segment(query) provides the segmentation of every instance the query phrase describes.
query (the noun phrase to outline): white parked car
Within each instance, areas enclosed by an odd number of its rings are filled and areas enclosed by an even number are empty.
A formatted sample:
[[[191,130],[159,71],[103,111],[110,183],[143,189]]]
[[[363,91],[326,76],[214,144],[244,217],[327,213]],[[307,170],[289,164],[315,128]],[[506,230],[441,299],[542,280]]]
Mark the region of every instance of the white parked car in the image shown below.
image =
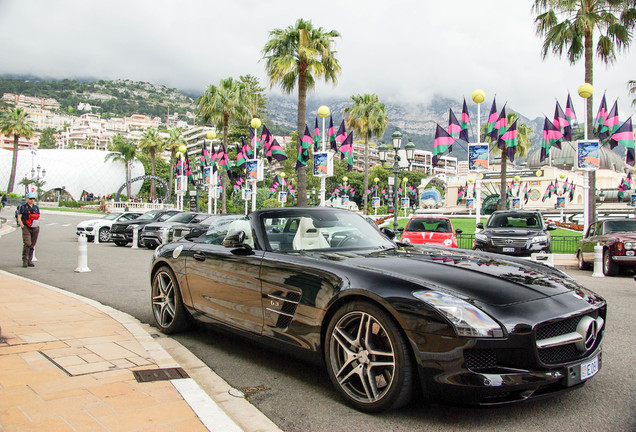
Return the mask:
[[[100,242],[108,242],[110,239],[110,229],[113,223],[119,221],[124,221],[136,219],[138,217],[143,213],[140,212],[114,212],[108,214],[101,218],[82,221],[77,225],[76,230],[77,235],[85,234],[88,241],[93,241],[95,233],[98,233]]]

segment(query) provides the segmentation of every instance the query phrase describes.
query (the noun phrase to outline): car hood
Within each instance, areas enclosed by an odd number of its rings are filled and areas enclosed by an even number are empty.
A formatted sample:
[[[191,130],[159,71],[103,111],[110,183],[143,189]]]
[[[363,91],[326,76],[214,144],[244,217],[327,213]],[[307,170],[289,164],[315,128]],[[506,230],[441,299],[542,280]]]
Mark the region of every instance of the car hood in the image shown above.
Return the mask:
[[[85,227],[91,225],[95,225],[93,224],[104,222],[100,219],[92,219],[90,220],[86,220],[81,222],[77,224],[77,227]]]
[[[610,233],[602,236],[602,237],[607,238],[618,238],[624,240],[636,241],[636,233],[632,232],[613,232],[615,233]]]
[[[375,272],[416,283],[429,288],[443,290],[468,300],[473,300],[494,306],[502,306],[533,301],[569,292],[580,288],[574,281],[556,269],[524,259],[465,250],[426,246],[414,246],[386,252],[375,252],[363,255],[349,254],[344,255],[325,254],[325,258],[339,260],[344,265]]]

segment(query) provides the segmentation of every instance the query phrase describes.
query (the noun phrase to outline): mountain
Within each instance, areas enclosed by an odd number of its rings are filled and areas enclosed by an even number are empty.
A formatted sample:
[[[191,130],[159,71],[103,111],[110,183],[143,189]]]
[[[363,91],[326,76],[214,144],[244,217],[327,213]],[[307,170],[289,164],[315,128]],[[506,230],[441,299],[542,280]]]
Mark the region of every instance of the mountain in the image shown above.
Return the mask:
[[[45,98],[54,98],[61,104],[61,110],[76,115],[82,114],[76,109],[80,103],[88,103],[103,116],[108,117],[142,114],[161,117],[165,121],[167,113],[187,121],[186,113],[194,113],[196,109],[195,101],[198,95],[191,93],[187,94],[180,90],[150,83],[125,80],[72,80],[66,79],[57,81],[43,80],[36,77],[0,77],[0,94],[9,93]],[[462,101],[440,97],[436,97],[431,104],[413,104],[385,103],[389,120],[389,125],[382,140],[390,143],[391,135],[397,128],[420,149],[432,150],[436,122],[445,128],[448,124],[449,108],[453,109],[455,114],[459,119],[462,109]],[[297,107],[297,100],[295,96],[284,97],[270,94],[268,98],[267,119],[280,131],[291,131],[296,129]],[[344,111],[350,104],[349,99],[322,98],[314,94],[309,94],[307,101],[307,123],[312,130],[318,108],[324,104],[330,108],[336,130],[342,120]],[[540,145],[543,118],[531,120],[517,112],[520,117],[520,123],[524,123],[534,130],[533,147],[537,149]],[[452,155],[462,159],[466,159],[466,143],[460,142],[453,146]],[[476,106],[471,101],[468,105],[472,122],[471,138],[476,132]],[[491,105],[482,104],[481,109],[482,124],[486,121]],[[507,113],[515,110],[511,107],[507,107]]]

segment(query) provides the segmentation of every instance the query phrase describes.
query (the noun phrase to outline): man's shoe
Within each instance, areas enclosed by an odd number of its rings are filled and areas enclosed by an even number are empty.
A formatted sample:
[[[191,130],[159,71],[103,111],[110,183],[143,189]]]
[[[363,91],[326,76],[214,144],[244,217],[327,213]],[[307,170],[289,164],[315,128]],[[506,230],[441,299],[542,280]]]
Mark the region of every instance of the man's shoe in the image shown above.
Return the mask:
[[[29,265],[28,264],[26,261],[23,261],[22,267],[25,268]]]
[[[32,264],[34,263],[30,261],[27,263],[28,267],[33,267],[36,265]]]

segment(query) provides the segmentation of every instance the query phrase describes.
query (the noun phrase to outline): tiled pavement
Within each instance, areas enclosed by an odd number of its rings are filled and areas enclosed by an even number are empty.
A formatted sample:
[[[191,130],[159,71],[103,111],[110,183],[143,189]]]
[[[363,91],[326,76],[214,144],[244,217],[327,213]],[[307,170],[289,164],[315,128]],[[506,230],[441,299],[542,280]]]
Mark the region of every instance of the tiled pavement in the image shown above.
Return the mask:
[[[157,431],[273,431],[279,429],[242,398],[229,396],[227,384],[215,376],[201,381],[213,381],[217,392],[222,403],[211,399],[192,378],[147,382],[138,382],[133,374],[135,370],[180,367],[178,363],[134,318],[88,299],[4,272],[0,272],[0,431],[40,432],[75,431]],[[223,399],[229,399],[228,404],[222,408]]]

